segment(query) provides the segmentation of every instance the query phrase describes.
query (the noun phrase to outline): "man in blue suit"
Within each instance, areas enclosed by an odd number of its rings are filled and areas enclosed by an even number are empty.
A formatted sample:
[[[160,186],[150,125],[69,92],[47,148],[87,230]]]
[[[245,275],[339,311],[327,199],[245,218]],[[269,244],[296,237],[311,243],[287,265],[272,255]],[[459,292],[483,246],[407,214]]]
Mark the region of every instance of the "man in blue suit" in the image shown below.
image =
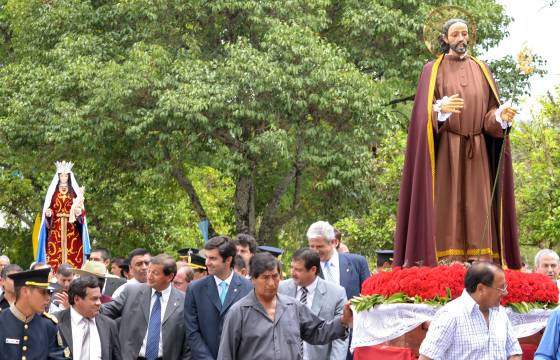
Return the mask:
[[[211,239],[204,245],[208,276],[189,284],[186,295],[184,312],[186,324],[188,342],[191,347],[192,358],[199,360],[215,360],[217,357],[224,319],[227,312],[232,305],[250,292],[253,288],[251,282],[233,271],[233,260],[237,251],[236,246],[232,239],[224,236],[219,236]]]
[[[335,234],[333,226],[325,221],[319,221],[312,224],[307,231],[307,235],[309,247],[318,252],[321,260],[322,276],[325,280],[335,283],[345,288],[348,299],[352,298],[359,295],[363,283],[370,275],[369,267],[365,258],[361,255],[346,253],[338,253],[334,244]]]
[[[334,227],[326,221],[319,221],[312,224],[307,231],[307,235],[309,247],[318,252],[321,262],[321,277],[327,281],[344,287],[348,299],[350,300],[355,296],[359,296],[363,282],[370,276],[370,271],[365,257],[355,254],[337,252]],[[352,359],[352,355],[348,350],[347,359]],[[351,343],[351,333],[350,335],[350,345]]]

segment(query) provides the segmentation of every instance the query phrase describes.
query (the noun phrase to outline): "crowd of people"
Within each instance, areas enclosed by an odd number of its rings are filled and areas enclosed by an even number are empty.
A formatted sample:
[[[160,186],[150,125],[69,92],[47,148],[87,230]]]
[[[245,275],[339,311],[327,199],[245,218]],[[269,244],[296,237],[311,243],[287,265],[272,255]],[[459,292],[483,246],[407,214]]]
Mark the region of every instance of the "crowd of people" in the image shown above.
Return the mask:
[[[361,285],[370,275],[368,264],[364,256],[348,253],[340,239],[340,234],[328,222],[318,221],[310,226],[307,232],[308,246],[297,250],[289,260],[279,260],[282,250],[268,246],[258,246],[252,235],[240,234],[234,238],[219,236],[209,239],[202,249],[180,249],[176,256],[165,254],[153,255],[146,249],[137,248],[131,251],[126,259],[110,257],[110,250],[95,247],[80,270],[66,264],[59,265],[55,272],[48,264],[34,263],[25,271],[4,256],[0,257],[0,284],[3,291],[0,297],[0,359],[161,359],[344,359],[352,357],[349,350],[353,317],[348,300],[360,293]],[[292,274],[290,279],[284,279],[286,271]]]
[[[152,255],[147,249],[133,249],[126,259],[112,258],[108,249],[94,248],[81,270],[62,263],[54,273],[48,265],[35,263],[27,271],[0,255],[0,359],[243,359],[351,359],[349,350],[353,317],[348,300],[359,294],[363,281],[370,276],[369,265],[363,256],[340,251],[340,234],[327,222],[320,221],[311,225],[307,232],[308,246],[294,251],[289,263],[290,278],[284,279],[287,262],[283,263],[277,258],[283,251],[267,246],[258,246],[253,236],[241,234],[232,239],[226,236],[217,236],[206,242],[203,249],[179,249],[177,259],[167,254]],[[504,309],[499,306],[500,299],[508,293],[503,270],[487,261],[471,265],[465,278],[465,290],[461,296],[440,309],[430,325],[427,335],[420,348],[420,359],[471,359],[477,356],[494,359],[521,359],[521,349]],[[534,359],[560,359],[560,311],[553,311]],[[533,271],[547,276],[556,282],[560,271],[560,258],[554,250],[544,249],[536,254]]]

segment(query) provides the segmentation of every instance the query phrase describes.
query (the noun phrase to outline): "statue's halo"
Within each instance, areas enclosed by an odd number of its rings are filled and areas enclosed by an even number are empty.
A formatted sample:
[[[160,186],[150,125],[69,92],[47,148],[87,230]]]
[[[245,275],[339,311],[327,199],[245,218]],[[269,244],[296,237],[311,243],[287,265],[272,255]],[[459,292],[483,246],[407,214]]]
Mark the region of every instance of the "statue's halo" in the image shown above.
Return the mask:
[[[431,53],[436,57],[441,55],[441,49],[438,38],[441,33],[443,25],[450,19],[463,19],[468,23],[469,35],[469,46],[471,49],[475,47],[477,36],[477,29],[476,24],[472,15],[462,7],[451,5],[437,7],[428,14],[424,23],[423,32],[423,39],[426,46]]]

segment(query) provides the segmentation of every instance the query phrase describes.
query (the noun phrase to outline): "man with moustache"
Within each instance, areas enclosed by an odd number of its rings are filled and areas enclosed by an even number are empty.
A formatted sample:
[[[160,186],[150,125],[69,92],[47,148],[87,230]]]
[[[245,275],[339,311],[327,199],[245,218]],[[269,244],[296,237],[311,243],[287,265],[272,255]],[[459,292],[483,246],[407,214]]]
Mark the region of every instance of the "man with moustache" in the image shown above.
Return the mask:
[[[500,299],[507,294],[507,286],[503,270],[493,264],[485,262],[480,262],[472,265],[468,270],[465,276],[464,283],[465,289],[460,297],[448,303],[439,310],[430,324],[428,332],[419,349],[420,356],[418,360],[443,359],[463,360],[482,359],[498,359],[521,360],[522,351],[519,343],[505,309],[500,306]]]
[[[70,308],[54,314],[59,320],[58,327],[64,344],[71,357],[76,360],[121,360],[117,325],[115,321],[99,313],[102,295],[98,280],[95,276],[86,275],[75,279],[70,284],[68,292]]]
[[[69,358],[65,354],[58,333],[56,317],[44,312],[50,300],[50,293],[53,289],[48,282],[50,268],[35,270],[29,270],[10,274],[9,278],[14,282],[16,301],[10,308],[0,312],[0,359],[57,360]]]
[[[222,332],[222,327],[224,319],[231,306],[251,291],[252,287],[250,282],[233,271],[234,264],[233,262],[237,252],[236,246],[233,240],[225,236],[218,236],[210,239],[204,246],[208,276],[193,282],[188,287],[184,307],[185,319],[189,344],[191,346],[193,358],[199,360],[211,360],[218,358],[218,349]]]
[[[309,248],[301,248],[292,255],[291,268],[292,279],[285,280],[281,282],[277,292],[297,299],[305,305],[316,315],[325,320],[332,320],[338,316],[342,315],[344,305],[347,301],[345,288],[322,279],[319,275],[321,267],[319,254]],[[303,360],[343,360],[347,358],[348,339],[337,339],[327,344],[321,345],[313,345],[303,342]]]
[[[466,261],[481,260],[494,261],[512,269],[521,269],[521,263],[517,233],[511,158],[508,137],[503,136],[511,126],[515,113],[513,108],[501,105],[496,85],[487,65],[467,53],[470,33],[468,23],[461,19],[451,19],[444,24],[439,39],[443,54],[436,60],[425,65],[420,78],[410,123],[404,167],[400,190],[395,239],[394,265],[407,267],[419,265],[436,266],[441,260],[452,261]],[[496,192],[492,199],[492,188],[497,171],[502,145],[504,149]]]

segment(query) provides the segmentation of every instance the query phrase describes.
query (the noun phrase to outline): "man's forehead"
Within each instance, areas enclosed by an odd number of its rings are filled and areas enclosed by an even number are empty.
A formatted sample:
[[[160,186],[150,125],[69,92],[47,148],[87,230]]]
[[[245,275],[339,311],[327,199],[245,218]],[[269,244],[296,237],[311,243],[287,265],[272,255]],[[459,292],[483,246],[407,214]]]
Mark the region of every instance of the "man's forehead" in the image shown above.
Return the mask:
[[[550,255],[547,254],[547,255],[542,256],[539,262],[541,264],[545,262],[550,263],[558,263],[558,261],[554,256]]]
[[[278,274],[278,270],[276,269],[272,269],[274,270],[269,270],[262,273],[261,275],[267,276],[271,276],[276,275]]]
[[[449,27],[448,34],[450,34],[457,31],[461,32],[465,32],[464,31],[468,32],[468,27],[465,23],[461,22],[456,22]]]

